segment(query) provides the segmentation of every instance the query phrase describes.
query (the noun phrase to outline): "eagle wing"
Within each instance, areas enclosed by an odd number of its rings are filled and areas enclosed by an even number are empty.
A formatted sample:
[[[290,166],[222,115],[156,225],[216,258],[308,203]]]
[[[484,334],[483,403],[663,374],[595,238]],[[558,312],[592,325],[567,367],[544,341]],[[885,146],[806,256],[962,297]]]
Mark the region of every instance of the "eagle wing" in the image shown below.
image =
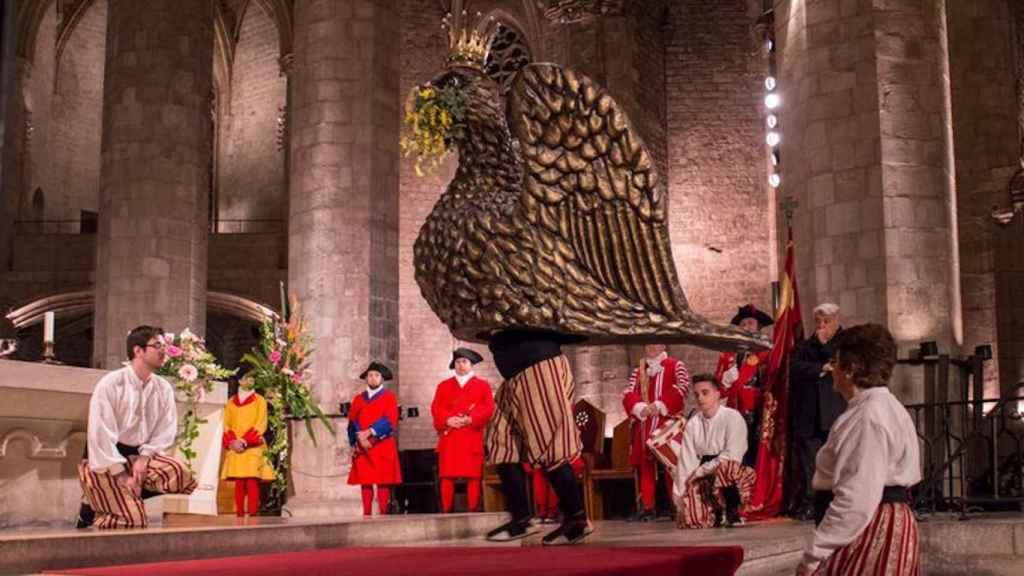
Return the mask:
[[[507,112],[512,133],[519,141],[524,163],[522,202],[528,222],[542,227],[572,248],[575,258],[567,258],[570,276],[584,272],[625,300],[668,318],[679,318],[689,310],[672,261],[666,218],[666,195],[649,152],[621,106],[597,84],[585,76],[554,64],[529,64],[518,73],[510,91]]]

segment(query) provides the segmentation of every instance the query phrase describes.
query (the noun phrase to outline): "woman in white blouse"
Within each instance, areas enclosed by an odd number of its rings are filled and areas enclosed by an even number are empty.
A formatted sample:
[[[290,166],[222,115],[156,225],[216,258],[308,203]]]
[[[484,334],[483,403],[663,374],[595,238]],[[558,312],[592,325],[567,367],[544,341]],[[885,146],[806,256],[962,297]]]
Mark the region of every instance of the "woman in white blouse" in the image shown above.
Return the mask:
[[[746,421],[738,411],[721,404],[721,383],[711,374],[700,374],[692,378],[694,392],[700,412],[687,422],[678,457],[674,489],[678,512],[677,525],[681,528],[701,528],[742,523],[740,513],[743,505],[748,501],[756,476],[754,470],[741,464],[748,447]]]
[[[832,369],[835,389],[848,401],[848,407],[831,428],[828,439],[817,455],[813,486],[819,495],[819,522],[797,570],[797,574],[915,576],[920,573],[918,533],[915,517],[907,502],[909,488],[921,480],[918,438],[911,417],[887,387],[896,360],[896,346],[888,329],[876,324],[865,324],[845,330],[835,342]]]

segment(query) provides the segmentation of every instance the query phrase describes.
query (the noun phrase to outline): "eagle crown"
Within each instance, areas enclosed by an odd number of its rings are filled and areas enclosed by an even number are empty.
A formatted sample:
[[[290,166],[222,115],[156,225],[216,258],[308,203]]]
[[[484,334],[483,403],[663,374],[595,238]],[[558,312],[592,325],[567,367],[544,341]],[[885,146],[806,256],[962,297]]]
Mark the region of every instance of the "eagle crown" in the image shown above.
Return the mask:
[[[481,19],[481,13],[477,12],[474,18],[466,9],[453,15],[451,12],[446,14],[442,21],[442,27],[448,30],[449,46],[446,67],[467,67],[483,72],[491,41],[491,33],[482,31],[485,27]],[[492,16],[487,22],[494,21]],[[489,25],[487,28],[494,29]]]

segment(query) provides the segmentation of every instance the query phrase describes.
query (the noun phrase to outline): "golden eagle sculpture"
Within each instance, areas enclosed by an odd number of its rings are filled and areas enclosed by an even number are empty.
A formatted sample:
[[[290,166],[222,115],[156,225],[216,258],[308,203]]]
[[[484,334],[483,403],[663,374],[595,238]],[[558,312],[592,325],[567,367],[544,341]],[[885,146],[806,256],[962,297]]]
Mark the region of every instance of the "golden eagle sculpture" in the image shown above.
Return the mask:
[[[691,310],[676,275],[667,225],[665,186],[642,139],[617,101],[586,76],[551,63],[527,64],[516,73],[505,92],[483,69],[487,48],[486,34],[456,26],[451,28],[447,71],[418,91],[428,94],[443,93],[462,110],[445,110],[444,115],[462,115],[457,129],[444,134],[445,146],[455,146],[460,156],[456,173],[423,225],[414,246],[415,276],[426,302],[457,338],[484,343],[500,331],[522,329],[552,332],[597,344],[636,342],[687,343],[714,349],[765,348],[769,341],[731,326],[712,324]]]

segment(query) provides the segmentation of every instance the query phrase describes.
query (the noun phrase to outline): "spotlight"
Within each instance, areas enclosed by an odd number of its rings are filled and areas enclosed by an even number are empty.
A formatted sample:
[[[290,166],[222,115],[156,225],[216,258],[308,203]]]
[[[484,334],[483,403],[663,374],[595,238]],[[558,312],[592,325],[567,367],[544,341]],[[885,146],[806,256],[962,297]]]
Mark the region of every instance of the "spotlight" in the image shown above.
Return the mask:
[[[779,151],[776,150],[771,152],[771,160],[772,166],[777,166],[781,163],[780,155]]]
[[[769,110],[774,109],[781,103],[781,99],[779,95],[775,93],[771,93],[766,96],[764,101],[765,105]]]
[[[774,173],[769,176],[769,183],[772,188],[778,188],[781,183],[781,177],[779,173]]]
[[[766,142],[769,146],[774,147],[779,143],[781,138],[779,133],[774,131],[770,131],[766,136]]]
[[[765,88],[769,91],[774,90],[777,84],[776,79],[772,76],[770,76],[765,79]]]

